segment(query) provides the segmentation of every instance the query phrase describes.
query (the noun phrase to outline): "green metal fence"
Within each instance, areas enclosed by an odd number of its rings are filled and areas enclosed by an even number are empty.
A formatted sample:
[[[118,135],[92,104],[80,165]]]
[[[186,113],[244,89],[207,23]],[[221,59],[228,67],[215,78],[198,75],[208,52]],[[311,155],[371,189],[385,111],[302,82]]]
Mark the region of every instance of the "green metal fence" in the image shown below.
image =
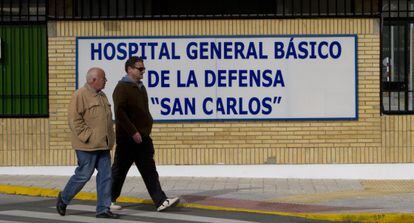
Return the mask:
[[[47,33],[46,26],[42,25],[23,25],[18,26],[0,25],[1,50],[0,69],[0,117],[44,117],[48,115],[48,98],[47,75]]]

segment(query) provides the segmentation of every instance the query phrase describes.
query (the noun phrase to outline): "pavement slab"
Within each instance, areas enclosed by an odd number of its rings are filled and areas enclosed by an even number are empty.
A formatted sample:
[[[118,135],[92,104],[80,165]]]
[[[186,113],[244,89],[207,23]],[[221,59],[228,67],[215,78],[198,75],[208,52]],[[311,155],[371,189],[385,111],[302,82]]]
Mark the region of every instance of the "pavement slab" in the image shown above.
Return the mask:
[[[413,223],[414,219],[414,180],[353,180],[299,179],[266,179],[203,177],[161,177],[160,181],[167,196],[180,196],[182,201],[181,207],[187,207],[217,210],[237,211],[303,217],[311,219],[343,221],[368,222],[385,222]],[[45,196],[54,197],[65,185],[70,178],[66,176],[41,176],[19,175],[0,175],[0,193],[13,194],[21,194],[35,196]],[[152,203],[141,178],[137,177],[127,177],[119,202],[144,203]],[[96,199],[96,192],[95,177],[92,178],[76,199]]]

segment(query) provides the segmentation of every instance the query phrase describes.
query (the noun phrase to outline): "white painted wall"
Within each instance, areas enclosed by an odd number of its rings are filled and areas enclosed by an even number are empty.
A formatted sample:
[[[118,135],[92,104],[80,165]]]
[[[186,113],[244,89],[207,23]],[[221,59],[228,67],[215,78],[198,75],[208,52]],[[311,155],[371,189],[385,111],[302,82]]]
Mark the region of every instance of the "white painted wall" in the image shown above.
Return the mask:
[[[414,164],[326,164],[320,165],[205,165],[195,165],[175,166],[161,165],[157,167],[160,177],[224,177],[247,178],[286,178],[309,179],[403,179],[414,179]],[[63,176],[69,176],[73,174],[75,166],[49,166],[45,167],[0,167],[0,175],[40,175]],[[133,166],[127,176],[139,176],[139,172]]]

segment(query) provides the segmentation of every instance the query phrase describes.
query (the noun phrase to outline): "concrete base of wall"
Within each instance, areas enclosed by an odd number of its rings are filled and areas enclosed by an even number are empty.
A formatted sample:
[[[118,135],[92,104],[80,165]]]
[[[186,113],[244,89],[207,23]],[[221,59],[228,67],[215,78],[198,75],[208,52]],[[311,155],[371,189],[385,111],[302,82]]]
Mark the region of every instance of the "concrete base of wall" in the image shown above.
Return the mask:
[[[227,177],[250,178],[287,178],[310,179],[403,179],[414,179],[414,175],[409,173],[414,173],[414,164],[325,164],[321,165],[185,165],[181,166],[175,165],[160,165],[157,167],[160,177],[175,177],[179,176],[186,177]],[[73,174],[75,166],[52,166],[32,167],[0,167],[0,175],[42,175],[69,176]],[[132,167],[127,176],[140,176],[136,168]]]

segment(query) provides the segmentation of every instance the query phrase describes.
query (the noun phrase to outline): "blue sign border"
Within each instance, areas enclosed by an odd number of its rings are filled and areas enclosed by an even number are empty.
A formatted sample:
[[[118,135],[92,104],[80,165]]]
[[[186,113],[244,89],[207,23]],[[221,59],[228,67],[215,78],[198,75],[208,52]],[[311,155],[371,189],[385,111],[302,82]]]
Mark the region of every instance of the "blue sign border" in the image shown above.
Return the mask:
[[[76,37],[76,81],[75,86],[77,90],[79,88],[78,84],[79,80],[78,67],[78,61],[79,57],[78,54],[79,40],[84,39],[135,39],[139,38],[154,39],[172,39],[176,38],[187,39],[192,39],[197,38],[197,39],[220,38],[275,38],[316,37],[354,37],[355,49],[355,116],[353,117],[322,118],[264,118],[255,119],[251,118],[239,119],[190,119],[168,120],[154,120],[155,122],[164,123],[191,122],[216,122],[239,121],[356,121],[359,119],[358,106],[358,59],[357,55],[358,51],[358,38],[357,34],[303,34],[305,35],[299,34],[295,35],[226,35],[192,36],[184,35],[186,36],[96,36],[80,37]]]

